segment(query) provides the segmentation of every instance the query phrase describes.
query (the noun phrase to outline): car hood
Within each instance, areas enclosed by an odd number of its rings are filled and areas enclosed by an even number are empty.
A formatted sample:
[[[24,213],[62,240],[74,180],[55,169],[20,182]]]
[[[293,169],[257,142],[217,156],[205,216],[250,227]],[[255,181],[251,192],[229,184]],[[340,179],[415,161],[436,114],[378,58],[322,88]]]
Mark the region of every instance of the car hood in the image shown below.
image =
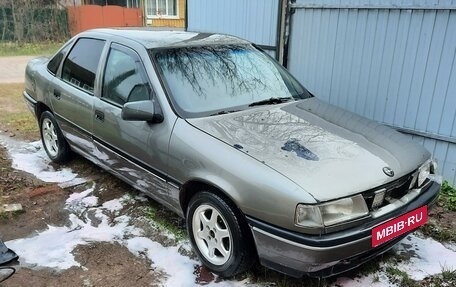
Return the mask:
[[[313,196],[317,201],[325,201],[358,193],[392,181],[405,175],[418,168],[430,155],[428,151],[405,136],[387,127],[314,98],[272,106],[264,106],[230,114],[187,120],[190,124],[256,159],[263,164],[267,165],[296,183]],[[387,176],[383,170],[384,166],[394,170],[394,176]]]

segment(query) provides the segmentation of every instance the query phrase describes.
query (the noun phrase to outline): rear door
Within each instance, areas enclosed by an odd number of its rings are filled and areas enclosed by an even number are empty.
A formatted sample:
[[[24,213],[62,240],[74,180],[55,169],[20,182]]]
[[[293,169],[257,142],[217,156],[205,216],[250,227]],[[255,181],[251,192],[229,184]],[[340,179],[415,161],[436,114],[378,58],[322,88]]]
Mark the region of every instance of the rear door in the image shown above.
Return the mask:
[[[143,63],[139,55],[133,49],[112,42],[109,51],[104,69],[101,96],[95,100],[94,107],[93,133],[94,143],[99,152],[99,157],[106,165],[131,183],[137,188],[147,193],[164,204],[169,206],[168,195],[168,189],[166,181],[166,170],[168,158],[168,144],[172,129],[165,121],[161,123],[150,123],[143,121],[126,121],[121,118],[121,113],[123,105],[128,102],[154,100],[157,105],[155,92],[150,82]]]
[[[52,108],[59,124],[66,138],[72,146],[81,149],[82,151],[91,153],[93,150],[93,144],[91,134],[93,129],[92,124],[92,120],[94,97],[94,89],[96,81],[98,80],[96,76],[99,68],[101,55],[105,45],[105,40],[89,38],[80,38],[74,45],[63,63],[61,73],[59,78],[55,78],[50,91]]]

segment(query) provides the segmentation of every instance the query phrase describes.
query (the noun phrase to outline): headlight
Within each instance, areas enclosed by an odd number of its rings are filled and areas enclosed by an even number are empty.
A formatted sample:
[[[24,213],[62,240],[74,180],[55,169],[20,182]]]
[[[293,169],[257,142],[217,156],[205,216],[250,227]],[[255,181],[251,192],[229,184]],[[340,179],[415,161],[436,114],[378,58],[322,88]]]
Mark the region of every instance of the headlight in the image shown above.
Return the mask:
[[[332,225],[342,222],[347,221],[364,216],[368,214],[368,209],[364,199],[362,195],[358,195],[350,198],[346,198],[331,202],[321,206],[320,208],[325,226]]]
[[[342,199],[318,205],[308,205],[298,204],[296,209],[295,222],[298,225],[309,228],[321,228],[325,226],[329,226],[348,221],[364,216],[368,214],[368,208],[362,195],[355,195],[357,196]]]
[[[418,177],[418,187],[421,187],[422,185],[429,176],[430,174],[430,162],[427,162],[427,163],[420,167]]]
[[[426,162],[418,169],[418,179],[417,181],[418,187],[421,187],[426,180],[427,179],[428,179],[431,173],[434,173],[434,169],[436,169],[436,164],[432,161],[430,160]]]

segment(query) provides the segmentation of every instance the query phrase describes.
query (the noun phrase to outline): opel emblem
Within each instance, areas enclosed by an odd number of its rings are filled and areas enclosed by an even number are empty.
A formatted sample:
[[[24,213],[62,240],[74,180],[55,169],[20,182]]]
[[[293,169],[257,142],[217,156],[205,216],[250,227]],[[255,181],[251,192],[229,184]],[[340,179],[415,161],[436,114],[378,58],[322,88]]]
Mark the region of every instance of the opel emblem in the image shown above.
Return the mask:
[[[387,176],[392,177],[394,176],[394,172],[391,168],[387,167],[385,167],[384,166],[383,171]]]

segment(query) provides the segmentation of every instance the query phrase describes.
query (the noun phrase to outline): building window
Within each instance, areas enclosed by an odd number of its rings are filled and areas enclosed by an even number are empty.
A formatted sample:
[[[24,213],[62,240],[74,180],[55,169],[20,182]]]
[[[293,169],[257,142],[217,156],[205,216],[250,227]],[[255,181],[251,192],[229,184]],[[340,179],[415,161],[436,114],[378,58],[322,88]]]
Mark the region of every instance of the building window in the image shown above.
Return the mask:
[[[177,11],[177,0],[146,0],[146,9],[147,17],[150,18],[175,18],[178,16]]]
[[[138,8],[140,7],[139,2],[139,0],[129,0],[125,1],[127,2],[127,7],[130,8]]]

